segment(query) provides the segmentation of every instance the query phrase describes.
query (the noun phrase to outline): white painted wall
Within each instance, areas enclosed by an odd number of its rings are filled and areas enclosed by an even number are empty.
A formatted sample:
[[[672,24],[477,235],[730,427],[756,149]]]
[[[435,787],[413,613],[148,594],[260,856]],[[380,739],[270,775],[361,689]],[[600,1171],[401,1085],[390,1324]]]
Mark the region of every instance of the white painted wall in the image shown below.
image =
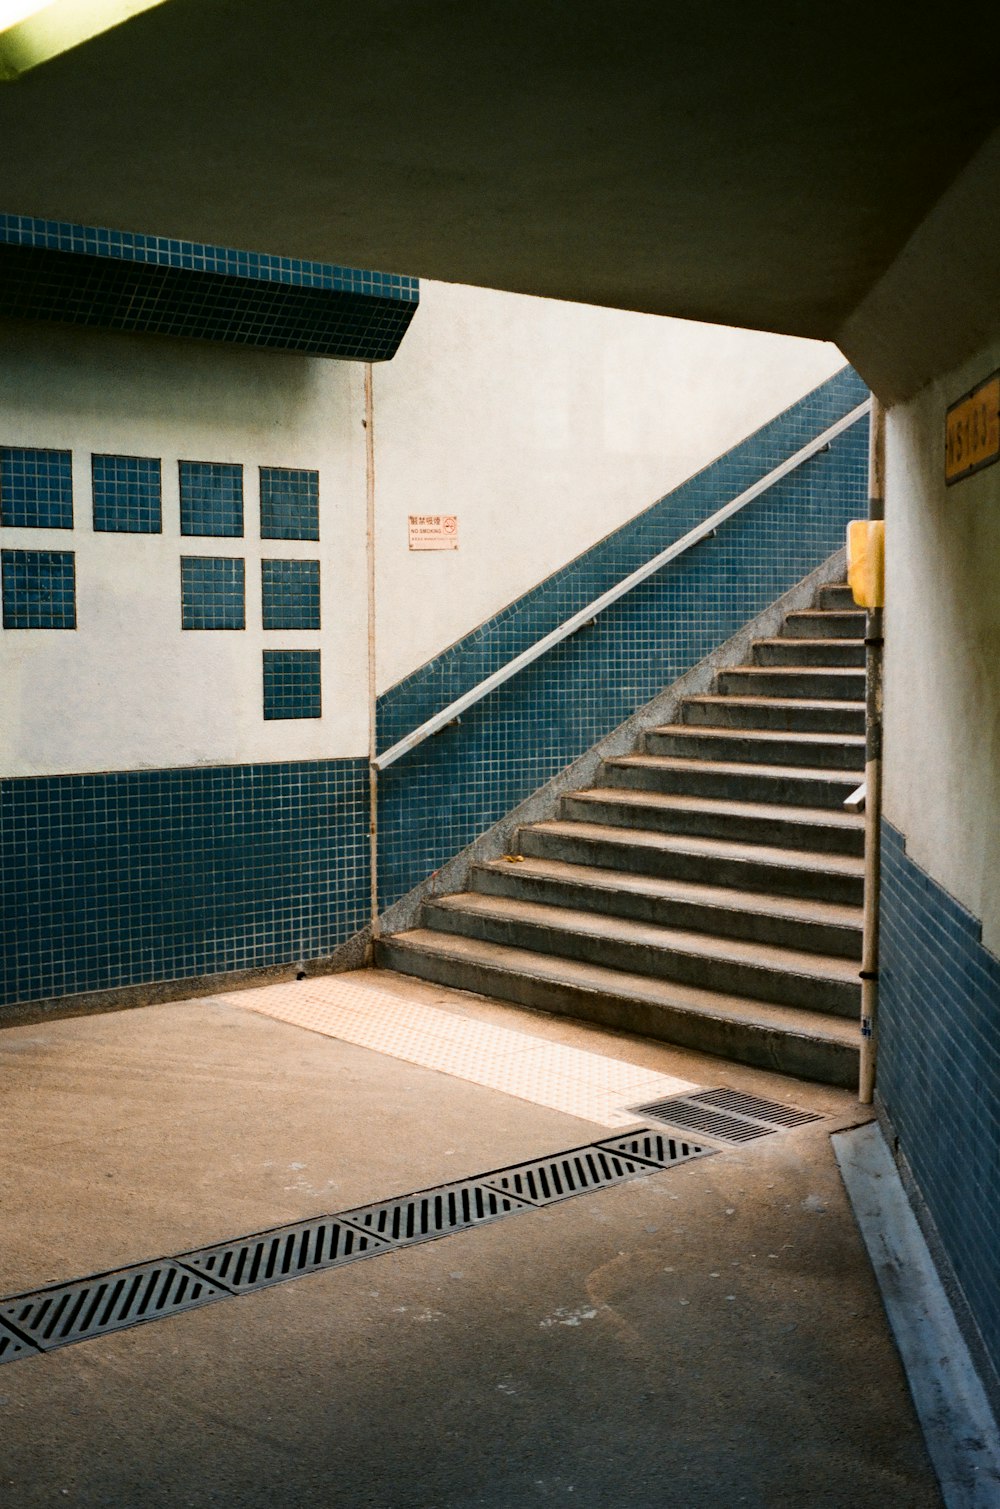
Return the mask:
[[[77,631],[0,631],[4,715],[0,724],[0,774],[17,775],[366,755],[368,745],[363,368],[356,364],[27,324],[7,324],[0,345],[0,444],[72,449],[74,461],[75,531],[1,530],[5,547],[74,549],[77,557]],[[374,368],[375,404],[378,688],[385,690],[799,398],[844,364],[834,348],[811,342],[443,284],[424,283],[419,311],[395,361]],[[93,533],[90,488],[92,451],[162,458],[164,532],[157,536]],[[180,537],[177,462],[180,458],[244,463],[246,536],[243,540]],[[246,631],[182,631],[180,624],[180,556],[215,553],[247,560]],[[320,470],[321,542],[260,541],[256,468],[269,464]],[[322,632],[262,632],[258,564],[263,555],[321,559]],[[261,649],[318,646],[323,650],[323,719],[263,721]],[[455,553],[410,553],[407,543],[408,513],[457,513],[461,546]]]
[[[394,361],[375,368],[377,543],[378,690],[383,691],[727,450],[843,366],[845,358],[829,344],[434,282],[421,282],[421,307]],[[424,512],[454,512],[459,518],[460,548],[452,554],[408,551],[407,515]]]
[[[982,921],[984,945],[1000,955],[1000,502],[1000,463],[946,489],[943,478],[945,409],[1000,366],[1000,341],[993,341],[968,363],[923,390],[914,400],[889,410],[887,429],[887,587],[885,717],[885,813],[907,837],[909,855]]]
[[[24,324],[4,326],[0,360],[0,444],[72,449],[76,527],[70,531],[2,529],[5,548],[73,549],[76,553],[77,631],[0,630],[3,714],[0,724],[0,772],[9,776],[213,763],[275,761],[356,755],[367,751],[367,622],[363,370],[352,364]],[[162,457],[163,535],[93,533],[89,460],[93,451]],[[177,462],[180,458],[244,463],[245,539],[180,536]],[[182,631],[179,557],[210,554],[246,557],[246,631]],[[320,471],[320,543],[259,539],[258,466],[314,467]],[[262,556],[321,559],[321,633],[262,631],[259,562]],[[322,648],[323,718],[265,722],[262,715],[262,648]]]

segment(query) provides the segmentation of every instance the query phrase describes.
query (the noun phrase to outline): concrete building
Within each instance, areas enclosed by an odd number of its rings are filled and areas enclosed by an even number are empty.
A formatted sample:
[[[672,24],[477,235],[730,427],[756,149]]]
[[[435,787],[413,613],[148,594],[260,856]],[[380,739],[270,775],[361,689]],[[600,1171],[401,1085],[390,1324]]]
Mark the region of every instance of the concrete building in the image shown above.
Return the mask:
[[[996,1198],[1000,1081],[995,1025],[1000,1007],[1000,478],[988,423],[977,469],[945,471],[946,413],[1000,368],[996,218],[1000,140],[991,70],[996,19],[953,51],[941,47],[940,16],[841,6],[834,17],[800,9],[526,6],[307,6],[170,1],[0,87],[3,140],[3,494],[5,712],[1,755],[9,872],[9,1010],[70,999],[143,999],[202,978],[355,959],[373,915],[369,758],[580,604],[580,581],[598,590],[706,504],[691,479],[753,478],[872,391],[886,407],[887,612],[879,1105],[963,1302],[985,1368],[1000,1366]],[[587,656],[493,708],[495,740],[463,725],[379,785],[377,915],[654,694],[627,666],[622,696],[540,724],[538,707],[576,707]],[[787,512],[740,548],[768,566],[705,621],[705,640],[639,652],[665,685],[829,556],[864,497],[859,436],[829,459],[843,469],[834,503]],[[459,550],[410,550],[406,522],[457,518]],[[536,763],[496,766],[514,729],[542,729]],[[302,341],[323,317],[327,361]],[[603,663],[636,635],[622,623]],[[353,275],[344,265],[393,270],[394,278]]]

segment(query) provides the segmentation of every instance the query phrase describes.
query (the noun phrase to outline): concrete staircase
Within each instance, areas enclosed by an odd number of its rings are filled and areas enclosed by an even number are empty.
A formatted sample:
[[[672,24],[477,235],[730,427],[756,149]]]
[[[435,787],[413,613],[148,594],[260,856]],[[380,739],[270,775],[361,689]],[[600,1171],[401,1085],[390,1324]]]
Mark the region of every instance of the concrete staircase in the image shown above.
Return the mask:
[[[520,828],[515,856],[472,866],[468,891],[425,903],[421,928],[383,938],[376,947],[378,964],[436,982],[614,1026],[791,1075],[851,1087],[858,1079],[864,820],[843,810],[843,801],[859,783],[864,764],[864,614],[854,607],[848,587],[822,587],[814,610],[788,613],[779,637],[755,641],[750,665],[719,672],[714,693],[684,700],[680,723],[647,731],[638,753],[604,761],[599,784],[563,797],[559,817]]]

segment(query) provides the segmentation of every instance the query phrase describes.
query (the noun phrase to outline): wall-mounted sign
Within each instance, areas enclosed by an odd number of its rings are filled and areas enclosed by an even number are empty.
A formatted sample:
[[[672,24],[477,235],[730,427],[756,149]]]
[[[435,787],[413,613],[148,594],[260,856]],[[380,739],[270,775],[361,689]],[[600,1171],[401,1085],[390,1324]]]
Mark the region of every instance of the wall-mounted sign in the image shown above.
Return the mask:
[[[945,481],[950,485],[995,462],[1000,458],[1000,372],[997,372],[947,409],[946,417],[945,454]]]
[[[408,515],[409,550],[456,550],[458,546],[458,525],[457,516],[436,514],[432,515]]]

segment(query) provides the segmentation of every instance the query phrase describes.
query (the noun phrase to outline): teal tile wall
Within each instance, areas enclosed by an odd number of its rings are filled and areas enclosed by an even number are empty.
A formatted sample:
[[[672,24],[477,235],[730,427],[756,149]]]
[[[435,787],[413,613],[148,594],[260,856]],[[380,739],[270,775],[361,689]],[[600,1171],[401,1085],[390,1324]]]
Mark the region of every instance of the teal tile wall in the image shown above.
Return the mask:
[[[379,775],[379,897],[383,908],[401,897],[742,626],[844,544],[846,522],[867,512],[867,421],[861,421],[819,455],[723,525],[716,537],[705,540],[462,716],[460,724],[447,728]],[[868,390],[848,367],[722,457],[379,698],[377,713],[378,749],[384,750],[743,491],[865,399]]]
[[[0,576],[2,580],[2,623],[5,630],[72,630],[76,628],[75,553],[70,551],[28,550],[3,550],[0,554]]]
[[[395,354],[420,300],[418,279],[162,237],[39,219],[15,214],[0,214],[0,315],[207,340],[362,361],[387,361]]]
[[[0,1003],[7,1004],[320,958],[366,925],[368,909],[368,777],[365,759],[137,771],[0,780],[0,864],[5,881],[0,894]]]
[[[981,923],[907,855],[904,835],[886,821],[882,829],[878,1094],[929,1209],[995,1368],[1000,1369],[1000,1207],[996,1198],[1000,1168],[1000,959],[983,945]]]

